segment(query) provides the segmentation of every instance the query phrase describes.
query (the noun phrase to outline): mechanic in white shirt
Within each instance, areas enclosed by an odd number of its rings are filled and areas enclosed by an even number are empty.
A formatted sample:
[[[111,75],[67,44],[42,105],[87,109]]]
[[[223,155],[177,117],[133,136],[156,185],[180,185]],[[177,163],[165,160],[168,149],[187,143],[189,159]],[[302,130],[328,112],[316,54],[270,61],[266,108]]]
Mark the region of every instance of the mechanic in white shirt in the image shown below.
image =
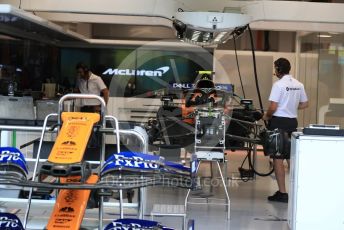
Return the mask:
[[[296,131],[298,126],[297,117],[298,109],[304,109],[308,107],[308,99],[303,84],[294,78],[289,73],[291,67],[290,62],[284,58],[279,58],[274,63],[275,75],[280,79],[273,84],[269,99],[270,104],[268,109],[264,114],[263,119],[268,121],[268,129],[273,130],[277,128],[282,130],[287,133],[290,138],[292,132]],[[290,152],[290,147],[285,150],[283,154],[272,156],[274,169],[279,190],[273,195],[268,197],[268,201],[274,201],[288,203],[288,193],[286,192],[285,179],[285,171],[283,162],[285,158],[289,166]]]
[[[79,92],[83,94],[91,94],[100,96],[102,94],[103,97],[106,104],[107,104],[109,97],[109,91],[102,79],[98,76],[94,74],[90,71],[86,65],[80,62],[76,66],[76,68],[79,78],[77,82],[77,87]],[[84,99],[82,102],[81,112],[99,112],[100,110],[100,103],[98,100],[94,99]]]

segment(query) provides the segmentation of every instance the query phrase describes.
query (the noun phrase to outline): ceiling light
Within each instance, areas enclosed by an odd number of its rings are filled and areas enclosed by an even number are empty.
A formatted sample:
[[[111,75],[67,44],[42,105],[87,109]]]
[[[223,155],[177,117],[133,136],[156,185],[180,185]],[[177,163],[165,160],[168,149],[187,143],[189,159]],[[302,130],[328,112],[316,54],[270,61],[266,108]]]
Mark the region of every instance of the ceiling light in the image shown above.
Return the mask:
[[[228,13],[206,12],[177,12],[176,17],[173,24],[177,32],[177,37],[186,41],[194,44],[203,46],[210,45],[216,45],[224,42],[233,37],[237,37],[243,33],[247,26],[250,21],[249,16],[243,14],[235,13]]]
[[[325,34],[318,34],[317,37],[324,38],[331,38],[332,36],[333,35]]]

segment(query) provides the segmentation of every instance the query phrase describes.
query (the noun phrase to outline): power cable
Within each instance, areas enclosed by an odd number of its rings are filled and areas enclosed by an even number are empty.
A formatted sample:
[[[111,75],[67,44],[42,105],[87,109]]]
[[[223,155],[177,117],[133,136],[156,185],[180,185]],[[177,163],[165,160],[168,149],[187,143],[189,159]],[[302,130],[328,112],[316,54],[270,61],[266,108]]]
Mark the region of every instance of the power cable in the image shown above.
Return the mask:
[[[261,97],[259,85],[257,74],[256,60],[255,55],[255,50],[254,45],[252,32],[249,25],[248,26],[248,30],[249,30],[251,46],[253,62],[254,72],[255,81],[257,93],[260,106],[261,112],[264,113],[264,111]],[[266,127],[267,125],[266,121],[265,120],[264,123]]]
[[[274,172],[274,168],[272,168],[269,172],[265,173],[258,172],[254,166],[252,160],[252,159],[254,152],[252,151],[253,147],[254,144],[250,143],[249,146],[249,151],[248,149],[247,154],[242,162],[242,163],[239,169],[243,169],[243,166],[246,160],[248,159],[249,167],[248,171],[253,171],[253,173],[259,176],[265,177],[270,175]],[[246,182],[250,179],[247,178],[246,180],[241,174],[241,180],[245,182]]]
[[[254,154],[252,150],[253,146],[253,144],[249,144],[251,145],[249,150],[248,153],[248,160],[250,168],[253,172],[259,176],[262,176],[263,177],[271,175],[274,171],[274,168],[273,168],[267,173],[261,173],[257,171],[254,167],[252,160],[252,158],[251,158],[253,154]]]
[[[240,70],[240,66],[239,65],[237,51],[236,40],[235,33],[233,36],[234,46],[236,61],[238,73],[240,81],[241,87],[243,93],[243,97],[246,98],[244,89],[243,85],[242,78]]]

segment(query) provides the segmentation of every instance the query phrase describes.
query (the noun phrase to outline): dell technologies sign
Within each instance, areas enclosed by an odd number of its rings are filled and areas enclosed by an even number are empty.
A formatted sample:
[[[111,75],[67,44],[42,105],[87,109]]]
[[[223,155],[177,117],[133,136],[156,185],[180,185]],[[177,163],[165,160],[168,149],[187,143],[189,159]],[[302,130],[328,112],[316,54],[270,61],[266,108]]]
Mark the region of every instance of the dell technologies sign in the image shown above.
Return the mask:
[[[154,70],[147,70],[141,69],[143,70],[125,69],[118,69],[109,68],[103,72],[103,75],[108,75],[115,76],[119,75],[124,76],[137,76],[156,77],[162,77],[165,73],[169,71],[170,67],[168,66],[164,66]]]
[[[170,89],[194,89],[196,85],[197,84],[192,83],[170,83],[169,86]],[[215,83],[215,89],[217,90],[221,90],[231,92],[233,91],[233,85],[231,84],[229,84]]]

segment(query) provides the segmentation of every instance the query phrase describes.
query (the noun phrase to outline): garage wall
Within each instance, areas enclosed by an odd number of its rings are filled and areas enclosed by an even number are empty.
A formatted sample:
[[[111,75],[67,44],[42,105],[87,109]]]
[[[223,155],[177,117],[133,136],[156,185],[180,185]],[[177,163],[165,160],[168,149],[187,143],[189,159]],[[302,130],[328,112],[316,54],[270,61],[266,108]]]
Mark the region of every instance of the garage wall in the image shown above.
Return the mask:
[[[291,74],[301,81],[305,86],[306,91],[309,98],[310,107],[303,111],[299,111],[299,127],[303,127],[313,123],[317,123],[318,112],[317,101],[318,93],[317,89],[318,79],[318,55],[304,53],[299,56],[299,71],[296,75],[295,65],[296,57],[294,53],[266,52],[256,52],[257,72],[262,101],[265,110],[268,105],[268,99],[273,82],[277,80],[273,73],[273,61],[280,57],[286,57],[292,64]],[[156,111],[161,103],[159,99],[129,98],[124,98],[114,97],[110,99],[108,107],[108,113],[118,117],[121,120],[132,120],[145,122],[150,117],[154,117]],[[234,51],[222,50],[215,50],[214,57],[215,83],[229,83],[234,84],[236,95],[244,96],[240,84],[239,76]],[[253,99],[255,107],[259,109],[259,104],[255,82],[253,68],[252,53],[249,51],[238,51],[238,60],[246,98]],[[134,113],[130,112],[133,108],[136,112]]]
[[[267,109],[268,105],[268,99],[273,82],[278,79],[273,75],[273,61],[281,57],[287,58],[291,64],[291,74],[305,85],[306,92],[309,98],[310,103],[310,107],[303,111],[299,111],[299,127],[303,127],[313,123],[317,123],[317,89],[318,67],[318,55],[312,54],[301,54],[299,58],[299,70],[296,74],[296,57],[295,53],[269,52],[255,52],[257,67],[257,73],[262,101],[264,109]],[[235,55],[235,51],[221,50],[215,50],[214,55],[214,67],[216,74],[216,81],[223,83],[232,82],[235,86],[235,93],[243,97],[243,93],[241,89]],[[259,109],[259,102],[256,89],[253,68],[252,52],[248,51],[238,51],[238,61],[246,98],[250,98],[253,99],[255,107]]]

